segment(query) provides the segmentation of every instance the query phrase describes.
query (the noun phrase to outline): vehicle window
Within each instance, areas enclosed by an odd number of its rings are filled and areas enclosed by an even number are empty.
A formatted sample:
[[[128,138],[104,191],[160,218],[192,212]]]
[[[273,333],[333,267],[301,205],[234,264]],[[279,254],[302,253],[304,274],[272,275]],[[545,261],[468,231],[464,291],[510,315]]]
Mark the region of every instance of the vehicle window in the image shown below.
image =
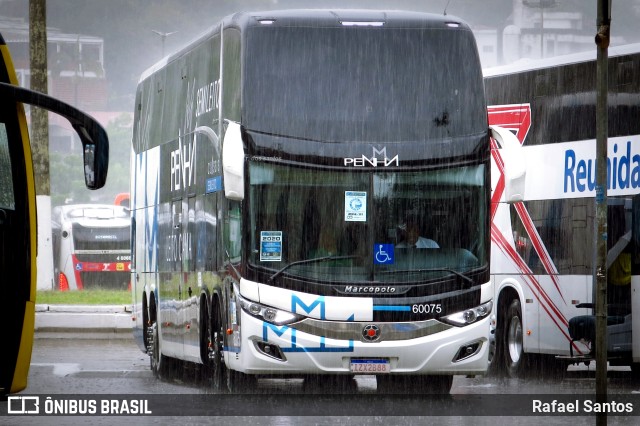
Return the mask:
[[[4,123],[0,123],[0,208],[15,210],[15,202],[13,186],[13,181],[11,171],[12,170],[9,149],[7,132]]]

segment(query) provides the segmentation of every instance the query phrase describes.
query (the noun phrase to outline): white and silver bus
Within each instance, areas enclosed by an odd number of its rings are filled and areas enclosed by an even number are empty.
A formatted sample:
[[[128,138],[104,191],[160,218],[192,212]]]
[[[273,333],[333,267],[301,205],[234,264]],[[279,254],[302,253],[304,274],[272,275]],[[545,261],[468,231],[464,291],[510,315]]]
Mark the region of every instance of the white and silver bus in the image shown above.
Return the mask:
[[[524,202],[511,205],[493,203],[491,212],[492,274],[496,290],[494,312],[497,320],[496,355],[492,365],[512,376],[520,376],[527,373],[560,371],[566,367],[556,356],[583,355],[587,357],[594,349],[571,336],[569,325],[572,318],[591,315],[594,301],[595,188],[596,127],[596,60],[594,51],[485,70],[485,86],[489,112],[489,122],[510,129],[521,142],[527,177]],[[609,352],[611,364],[630,365],[635,371],[640,360],[640,316],[636,316],[636,327],[632,327],[631,310],[640,309],[638,293],[640,218],[640,89],[640,44],[610,48],[609,52],[608,143],[608,256]],[[499,185],[492,196],[499,197]]]
[[[52,211],[52,230],[54,273],[56,281],[56,289],[62,291],[98,288],[107,289],[126,289],[130,287],[131,256],[130,233],[130,214],[128,209],[122,206],[103,204],[78,204],[55,207]]]
[[[208,366],[215,386],[232,390],[251,385],[257,376],[289,376],[327,375],[350,379],[356,373],[376,374],[378,388],[449,393],[454,374],[481,374],[487,371],[493,292],[490,276],[490,136],[481,70],[474,37],[468,26],[456,17],[394,11],[282,11],[237,14],[223,20],[198,40],[149,69],[141,77],[136,96],[132,161],[131,200],[133,237],[134,333],[141,348],[151,356],[151,368],[160,376],[175,358]],[[517,201],[522,179],[515,168],[503,198]],[[492,133],[505,146],[520,147],[512,133],[495,128]],[[419,248],[412,247],[414,232],[420,233]]]

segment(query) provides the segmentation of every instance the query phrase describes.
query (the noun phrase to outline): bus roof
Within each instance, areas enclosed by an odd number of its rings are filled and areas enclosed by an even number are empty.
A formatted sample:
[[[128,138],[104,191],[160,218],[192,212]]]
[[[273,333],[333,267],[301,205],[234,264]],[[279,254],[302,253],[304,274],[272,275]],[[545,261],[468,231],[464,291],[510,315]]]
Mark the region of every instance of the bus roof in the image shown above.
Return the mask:
[[[596,60],[597,49],[592,50],[571,54],[563,55],[542,59],[523,59],[507,65],[492,67],[483,69],[484,78],[536,70],[572,64]],[[640,52],[640,43],[630,44],[612,47],[608,48],[608,56],[611,57],[621,56]]]
[[[298,10],[286,10],[238,13],[229,17],[230,21],[241,27],[245,27],[265,25],[282,26],[316,26],[321,27],[364,26],[409,27],[429,28],[451,23],[463,24],[462,19],[449,15],[442,15],[419,12],[394,10],[390,11],[380,10],[367,10],[347,9],[343,10],[302,9]]]
[[[347,26],[362,27],[413,28],[427,28],[452,27],[471,31],[467,23],[458,17],[451,15],[443,15],[421,12],[393,10],[338,9],[334,10],[324,9],[292,9],[288,10],[263,11],[255,12],[240,12],[223,18],[221,22],[224,27],[247,28],[269,25],[275,27],[290,27],[294,26],[323,28],[332,27],[338,28]],[[140,78],[139,83],[174,60],[179,57],[193,45],[206,38],[220,31],[220,24],[218,23],[190,43],[184,48],[163,58],[143,72]]]

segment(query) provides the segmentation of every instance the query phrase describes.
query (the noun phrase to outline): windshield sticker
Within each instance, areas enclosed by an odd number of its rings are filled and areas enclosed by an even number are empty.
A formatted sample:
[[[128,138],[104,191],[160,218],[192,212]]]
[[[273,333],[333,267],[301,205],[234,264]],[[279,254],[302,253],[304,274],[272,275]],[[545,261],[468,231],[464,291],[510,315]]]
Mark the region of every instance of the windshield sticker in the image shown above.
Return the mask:
[[[382,264],[380,265],[389,264],[394,264],[394,244],[375,244],[374,251],[374,264]]]
[[[261,231],[260,257],[260,261],[282,261],[282,231]]]
[[[350,222],[366,222],[367,196],[367,192],[345,191],[345,221]]]

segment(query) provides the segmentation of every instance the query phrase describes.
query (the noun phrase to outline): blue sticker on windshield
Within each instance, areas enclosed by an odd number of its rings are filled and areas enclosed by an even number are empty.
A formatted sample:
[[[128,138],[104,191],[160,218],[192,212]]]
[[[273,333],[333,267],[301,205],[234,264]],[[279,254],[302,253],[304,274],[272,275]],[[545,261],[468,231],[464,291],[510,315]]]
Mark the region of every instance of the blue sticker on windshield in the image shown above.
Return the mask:
[[[278,262],[282,260],[282,231],[261,231],[260,256],[260,261],[276,261]]]
[[[394,244],[382,244],[376,243],[374,249],[374,264],[394,264]]]

